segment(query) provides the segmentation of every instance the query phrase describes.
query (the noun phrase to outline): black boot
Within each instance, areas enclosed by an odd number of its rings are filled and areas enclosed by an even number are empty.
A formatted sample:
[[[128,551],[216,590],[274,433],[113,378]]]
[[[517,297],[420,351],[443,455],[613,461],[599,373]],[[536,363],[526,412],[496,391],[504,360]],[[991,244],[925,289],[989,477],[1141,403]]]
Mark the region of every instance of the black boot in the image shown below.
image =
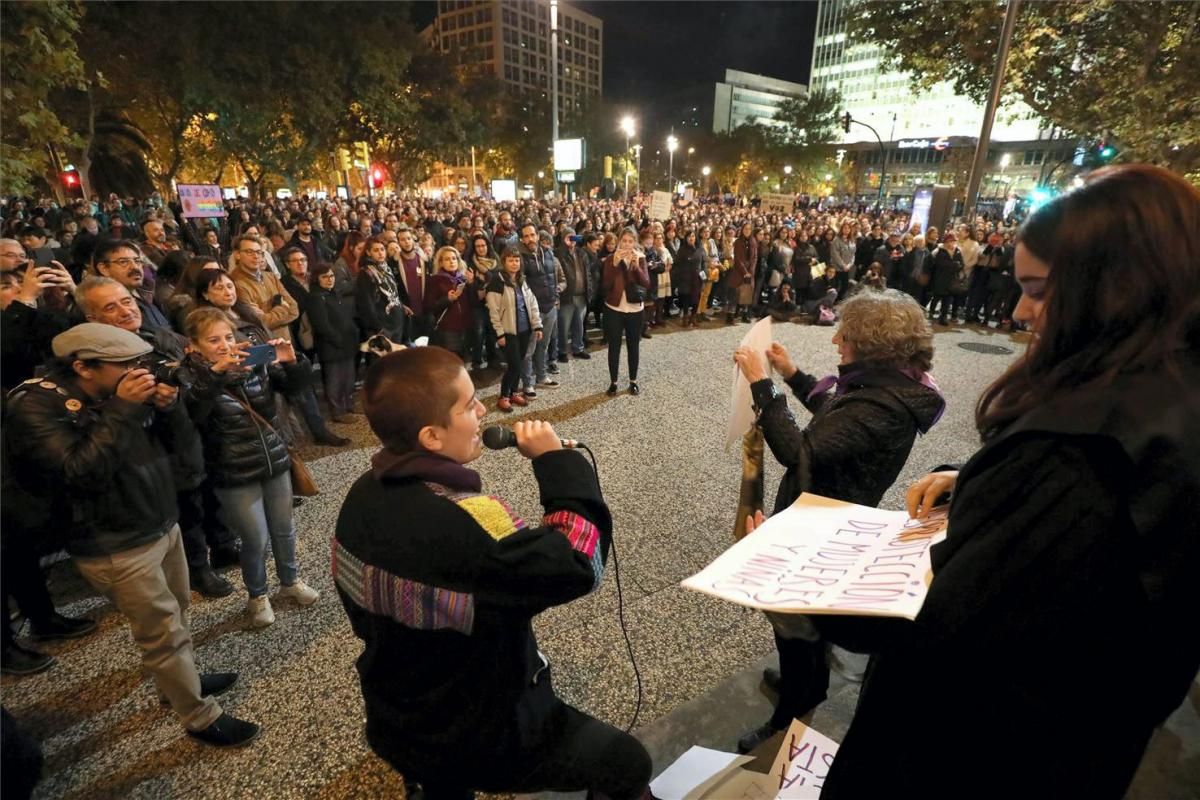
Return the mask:
[[[189,735],[203,743],[218,747],[239,747],[247,745],[256,739],[260,732],[260,728],[257,724],[235,718],[227,713],[222,713],[220,717],[205,729],[198,731],[188,731]]]
[[[89,634],[97,628],[95,621],[84,618],[70,618],[54,612],[50,617],[42,621],[31,620],[31,638],[40,641],[78,638]]]
[[[189,581],[191,589],[206,597],[213,598],[225,597],[233,592],[234,588],[230,582],[215,573],[211,567],[206,566],[190,572]]]
[[[0,672],[9,675],[29,675],[39,673],[48,669],[57,661],[53,656],[26,649],[14,643],[5,647],[0,655]]]
[[[223,569],[228,567],[240,565],[240,547],[236,541],[227,544],[215,547],[210,550],[210,562],[213,569]]]
[[[325,429],[314,437],[316,443],[323,445],[337,447],[341,447],[349,444],[351,440],[348,438],[339,436]]]
[[[740,737],[737,743],[737,751],[740,755],[749,753],[757,748],[772,737],[784,729],[775,727],[772,722],[768,721],[757,728]]]

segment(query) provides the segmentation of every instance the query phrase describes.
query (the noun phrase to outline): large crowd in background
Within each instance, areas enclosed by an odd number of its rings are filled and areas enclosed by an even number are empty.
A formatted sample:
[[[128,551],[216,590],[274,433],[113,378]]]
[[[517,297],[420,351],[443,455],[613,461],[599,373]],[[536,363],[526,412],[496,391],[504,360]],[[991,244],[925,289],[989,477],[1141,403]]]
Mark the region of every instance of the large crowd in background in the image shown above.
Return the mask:
[[[1013,274],[1012,227],[982,218],[944,230],[912,224],[907,214],[797,203],[790,212],[767,212],[750,200],[678,202],[666,220],[651,219],[649,198],[563,201],[417,198],[228,200],[221,218],[192,219],[158,195],[140,200],[113,196],[69,203],[9,197],[0,209],[0,315],[3,321],[4,481],[3,587],[6,601],[29,621],[29,643],[5,623],[2,666],[6,674],[35,674],[55,663],[34,642],[89,635],[96,623],[56,612],[38,559],[65,548],[87,580],[128,618],[145,666],[189,733],[213,745],[241,744],[257,736],[257,726],[225,714],[212,698],[234,683],[234,673],[197,673],[184,617],[191,591],[217,598],[235,591],[219,569],[240,565],[251,628],[273,624],[266,561],[273,558],[281,597],[308,606],[320,596],[298,574],[293,506],[301,501],[293,447],[304,440],[338,448],[350,442],[333,427],[362,416],[356,398],[366,365],[395,349],[428,342],[459,355],[478,384],[500,374],[497,408],[507,413],[559,385],[561,363],[590,358],[595,332],[607,346],[610,395],[616,394],[624,345],[629,392],[637,396],[640,346],[664,325],[686,330],[751,322],[755,317],[833,325],[847,296],[891,287],[909,294],[940,325],[968,324],[1009,328],[1020,291]]]

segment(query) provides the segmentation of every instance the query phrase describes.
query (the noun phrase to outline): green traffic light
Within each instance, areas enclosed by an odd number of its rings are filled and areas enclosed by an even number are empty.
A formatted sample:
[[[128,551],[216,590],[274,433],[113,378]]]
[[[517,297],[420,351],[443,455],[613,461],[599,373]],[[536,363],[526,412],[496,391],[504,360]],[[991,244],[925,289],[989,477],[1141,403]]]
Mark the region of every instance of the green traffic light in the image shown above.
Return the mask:
[[[1112,158],[1116,153],[1116,149],[1110,146],[1106,146],[1101,149],[1099,154],[1101,158],[1106,160]]]

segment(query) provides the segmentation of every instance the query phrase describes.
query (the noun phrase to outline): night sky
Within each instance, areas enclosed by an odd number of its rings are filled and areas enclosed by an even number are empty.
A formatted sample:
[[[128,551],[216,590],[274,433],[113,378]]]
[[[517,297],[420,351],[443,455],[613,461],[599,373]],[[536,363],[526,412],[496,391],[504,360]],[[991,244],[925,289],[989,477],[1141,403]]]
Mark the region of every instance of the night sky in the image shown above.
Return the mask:
[[[646,2],[635,0],[567,0],[573,5],[604,20],[603,97],[608,101],[628,107],[654,139],[671,127],[698,125],[710,131],[714,85],[723,80],[726,67],[807,84],[818,8],[815,0],[807,2],[703,1]],[[413,18],[420,26],[430,23],[436,14],[435,2],[414,2]]]

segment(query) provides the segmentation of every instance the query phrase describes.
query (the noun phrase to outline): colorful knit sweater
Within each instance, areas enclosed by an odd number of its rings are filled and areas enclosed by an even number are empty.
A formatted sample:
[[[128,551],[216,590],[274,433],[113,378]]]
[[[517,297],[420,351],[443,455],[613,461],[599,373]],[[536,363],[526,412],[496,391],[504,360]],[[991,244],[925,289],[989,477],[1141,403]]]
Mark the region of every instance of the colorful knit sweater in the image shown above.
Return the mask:
[[[502,499],[482,492],[479,474],[449,460],[429,454],[398,456],[385,450],[376,455],[373,470],[356,481],[343,503],[332,544],[334,581],[355,633],[366,645],[357,662],[366,709],[368,743],[397,769],[414,778],[467,780],[551,738],[560,701],[554,696],[546,659],[538,651],[531,622],[536,613],[587,594],[599,585],[611,542],[611,519],[592,469],[581,454],[563,450],[549,453],[532,462],[546,514],[538,525],[528,524]]]

